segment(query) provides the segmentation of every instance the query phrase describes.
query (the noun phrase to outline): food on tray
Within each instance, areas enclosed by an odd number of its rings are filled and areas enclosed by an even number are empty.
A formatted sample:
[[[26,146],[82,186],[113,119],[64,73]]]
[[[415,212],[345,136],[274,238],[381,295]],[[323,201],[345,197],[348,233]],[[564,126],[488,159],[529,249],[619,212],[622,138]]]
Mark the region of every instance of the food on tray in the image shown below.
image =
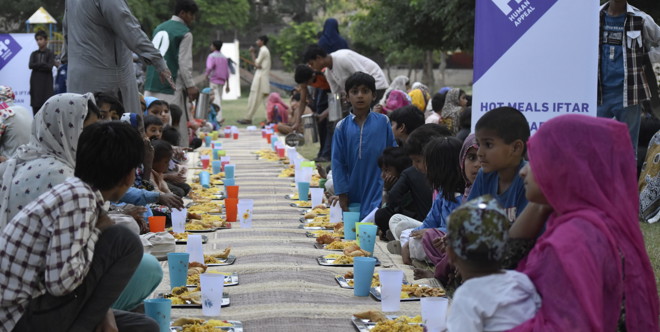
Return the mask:
[[[432,297],[436,297],[445,296],[445,291],[440,288],[434,288],[427,286],[420,285],[416,284],[417,285],[402,285],[401,298],[409,298]]]
[[[197,213],[201,214],[210,213],[221,213],[222,205],[219,201],[207,201],[209,202],[197,203],[199,202],[194,202],[192,206],[188,208],[188,211],[192,213]]]
[[[294,204],[299,207],[311,207],[311,201],[296,201],[292,204]]]
[[[187,219],[202,219],[202,216],[200,214],[194,213],[187,213]]]
[[[299,194],[295,193],[293,194],[289,194],[289,199],[294,200],[298,200],[299,198]]]
[[[378,322],[370,332],[389,332],[393,331],[402,332],[421,332],[425,329],[421,326],[422,320],[420,315],[411,318],[406,316],[400,316],[394,320],[390,320],[382,321]]]
[[[211,200],[216,198],[216,196],[222,194],[223,190],[220,188],[215,187],[205,188],[198,184],[194,183],[189,185],[191,185],[191,190],[187,196],[196,202],[207,202]]]
[[[343,275],[344,279],[345,279],[347,284],[352,287],[354,286],[354,276],[353,271],[349,271]],[[371,287],[376,287],[380,286],[379,274],[378,273],[374,273],[372,277]]]
[[[334,237],[333,235],[326,232],[326,234],[322,234],[316,237],[316,242],[320,244],[331,244],[334,242],[341,242],[341,239],[338,237]],[[330,249],[328,248],[326,247],[326,249]]]
[[[172,233],[173,237],[174,235],[175,240],[187,240],[188,238],[189,233],[187,232],[183,232],[185,233]]]
[[[375,311],[369,311],[353,314],[356,318],[369,320],[371,322],[378,322],[387,321],[389,320],[385,314],[383,312],[373,310]]]
[[[355,244],[355,241],[346,241],[336,240],[331,243],[327,245],[326,245],[324,249],[333,250],[337,250],[341,249],[342,250],[350,246]],[[318,239],[317,237],[317,241],[318,243]]]
[[[319,227],[327,229],[334,229],[335,225],[336,224],[325,221],[314,221],[304,224],[304,227]]]
[[[337,254],[330,254],[323,257],[327,259],[332,259],[334,260],[332,264],[335,265],[342,265],[353,264],[354,259],[350,256],[343,255]]]
[[[343,251],[344,255],[352,257],[368,257],[372,254],[371,253],[362,249],[356,244],[352,244],[352,245],[346,247]]]
[[[188,266],[188,273],[186,273],[190,276],[191,275],[204,273],[207,269],[207,266],[198,262],[190,262]]]
[[[325,205],[321,204],[314,207],[311,212],[313,213],[320,214],[329,214],[329,207],[328,209]]]
[[[344,229],[344,224],[343,222],[339,222],[335,224],[333,230],[334,228],[334,232],[337,233],[342,234],[343,237]]]
[[[312,219],[317,217],[317,214],[316,214],[312,212],[309,212],[305,213],[303,217],[305,218],[303,219]]]
[[[320,236],[327,234],[331,236],[336,238],[340,238],[343,237],[343,230],[342,228],[342,233],[332,232],[324,230],[311,230],[307,232],[318,238]]]
[[[219,228],[226,226],[226,222],[222,216],[216,215],[212,215],[204,214],[201,220],[194,219],[189,221],[191,222],[186,223],[185,228],[187,230],[205,230]]]
[[[212,180],[220,180],[224,178],[225,176],[225,172],[219,172],[219,173],[211,175],[210,178]]]
[[[227,247],[222,253],[218,253],[206,255],[204,255],[204,260],[206,264],[220,263],[221,262],[217,259],[226,259],[228,258],[231,251],[231,247]]]
[[[234,325],[226,321],[216,320],[206,320],[198,318],[179,318],[171,324],[171,326],[182,327],[182,332],[215,332],[220,331],[216,328],[221,327],[230,327]]]
[[[193,304],[201,304],[201,288],[197,287],[193,289],[189,289],[185,286],[173,288],[171,293],[163,296],[172,300],[172,305]]]
[[[287,168],[283,170],[282,170],[278,176],[280,178],[294,177],[295,175],[295,169],[291,168]]]
[[[281,159],[277,153],[271,150],[267,149],[263,149],[255,152],[261,159],[264,159],[270,161],[278,161]]]
[[[215,180],[211,180],[211,184],[215,186],[224,185],[224,182],[221,180],[217,179]]]
[[[189,274],[187,278],[186,284],[189,285],[199,286],[200,284],[200,273],[197,274]],[[207,271],[206,273],[222,274],[228,276],[232,274],[230,273],[225,273],[217,271]],[[224,282],[225,286],[227,284],[232,282],[226,278]]]

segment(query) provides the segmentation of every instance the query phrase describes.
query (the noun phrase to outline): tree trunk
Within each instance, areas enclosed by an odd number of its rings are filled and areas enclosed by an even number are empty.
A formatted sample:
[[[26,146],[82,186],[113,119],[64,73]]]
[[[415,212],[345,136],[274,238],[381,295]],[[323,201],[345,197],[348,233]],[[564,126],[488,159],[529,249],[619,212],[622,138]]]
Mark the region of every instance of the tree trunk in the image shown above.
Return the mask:
[[[433,90],[434,85],[433,64],[433,50],[428,50],[424,52],[423,70],[422,77],[422,82],[431,89]]]
[[[446,86],[446,72],[445,70],[447,65],[446,61],[447,57],[445,52],[441,52],[441,57],[439,69],[440,69],[441,78],[438,83],[439,84],[438,88],[442,88],[442,87]]]

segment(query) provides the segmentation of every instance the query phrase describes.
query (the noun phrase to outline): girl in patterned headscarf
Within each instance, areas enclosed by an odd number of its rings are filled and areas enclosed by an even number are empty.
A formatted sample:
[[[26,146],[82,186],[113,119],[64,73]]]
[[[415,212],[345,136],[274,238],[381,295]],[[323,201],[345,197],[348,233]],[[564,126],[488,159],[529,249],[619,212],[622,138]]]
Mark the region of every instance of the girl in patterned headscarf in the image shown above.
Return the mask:
[[[462,110],[467,104],[466,93],[462,90],[457,88],[453,88],[448,92],[445,100],[445,104],[442,109],[441,116],[442,120],[442,124],[446,125],[454,134],[458,131],[459,127],[458,122],[459,117]]]
[[[0,162],[11,157],[18,147],[29,142],[30,136],[30,127],[32,122],[33,114],[27,109],[19,105],[14,105],[14,100],[15,96],[11,88],[7,86],[0,86]]]

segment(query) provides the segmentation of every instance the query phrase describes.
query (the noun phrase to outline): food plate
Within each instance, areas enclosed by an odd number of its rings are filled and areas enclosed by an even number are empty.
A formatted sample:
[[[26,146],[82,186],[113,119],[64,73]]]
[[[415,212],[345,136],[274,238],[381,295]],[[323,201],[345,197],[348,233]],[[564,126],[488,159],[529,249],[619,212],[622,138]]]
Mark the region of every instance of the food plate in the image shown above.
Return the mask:
[[[327,258],[323,256],[320,256],[316,258],[316,259],[319,265],[326,266],[345,267],[349,267],[354,265],[352,263],[348,264],[334,264],[335,259],[331,258]],[[376,260],[375,266],[380,266],[380,262],[378,258],[374,257]]]
[[[183,245],[187,244],[187,239],[185,240],[176,240],[175,244]],[[203,244],[207,243],[208,239],[209,238],[205,235],[202,235],[202,242]]]
[[[298,226],[299,229],[312,230],[331,230],[335,228],[333,227],[322,227],[312,226],[308,226],[307,227],[308,223],[305,223]]]
[[[238,285],[239,283],[238,273],[235,272],[231,273],[224,273],[220,272],[217,274],[223,274],[225,275],[224,284],[225,287]],[[185,286],[189,287],[196,287],[199,285],[193,284],[190,284]],[[211,272],[207,271],[206,273],[213,273],[215,272]]]
[[[221,262],[217,263],[209,263],[204,265],[206,265],[210,267],[215,266],[225,266],[234,264],[236,260],[236,256],[232,255],[230,255],[225,259],[216,257],[217,260]]]
[[[186,232],[193,233],[209,233],[214,232],[219,229],[217,228],[208,228],[210,229],[193,230],[186,230]]]
[[[343,251],[343,249],[328,249],[324,248],[328,245],[325,244],[315,243],[314,246],[317,249],[323,249],[331,251]]]
[[[378,301],[381,301],[381,295],[380,286],[376,287],[372,287],[370,290],[370,294]],[[412,297],[413,296],[406,298],[402,297],[400,301],[418,301],[422,298],[420,297]],[[429,285],[421,284],[417,285],[410,285],[413,286],[418,286],[431,288],[438,289]],[[442,291],[442,295],[434,295],[443,297],[446,296],[444,292],[445,291],[439,290]],[[402,293],[404,292],[402,289]]]
[[[349,281],[350,282],[351,282],[355,279],[349,278],[345,278],[345,277],[341,275],[337,275],[336,277],[335,275],[335,279],[341,288],[352,289],[354,289],[354,286],[350,285]],[[405,276],[404,275],[403,285],[408,284],[407,280],[405,280]]]
[[[185,304],[172,304],[172,308],[201,308],[202,306],[201,304],[189,303]],[[230,306],[231,302],[230,301],[229,293],[223,292],[223,295],[221,307],[225,307]],[[162,298],[166,295],[164,293],[160,293],[157,297]]]
[[[242,322],[238,321],[229,320],[225,321],[223,321],[232,324],[232,326],[230,327],[226,327],[224,326],[222,327],[218,326],[214,328],[218,330],[218,331],[237,332],[243,332],[243,326]],[[179,332],[184,331],[184,328],[180,326],[171,326],[170,329],[171,332]]]
[[[359,332],[368,332],[372,330],[376,325],[377,323],[371,321],[367,319],[361,319],[354,316],[352,316],[352,322],[353,324]],[[399,317],[398,316],[392,315],[386,315],[386,317],[390,320],[395,320]],[[408,323],[411,325],[415,325],[419,326],[419,332],[423,331],[423,328],[422,328],[420,323]]]
[[[344,238],[344,237],[343,233],[335,233],[330,230],[308,230],[310,231],[306,232],[306,236],[312,238],[316,238],[324,234],[333,235],[331,236],[336,237],[342,239]]]
[[[314,213],[318,216],[323,215],[328,215],[329,213],[329,208],[326,208],[322,210],[320,209],[306,209],[301,211],[301,214],[304,215],[310,213]]]
[[[294,203],[290,203],[290,206],[293,207],[310,208],[311,206],[311,201],[295,201]]]

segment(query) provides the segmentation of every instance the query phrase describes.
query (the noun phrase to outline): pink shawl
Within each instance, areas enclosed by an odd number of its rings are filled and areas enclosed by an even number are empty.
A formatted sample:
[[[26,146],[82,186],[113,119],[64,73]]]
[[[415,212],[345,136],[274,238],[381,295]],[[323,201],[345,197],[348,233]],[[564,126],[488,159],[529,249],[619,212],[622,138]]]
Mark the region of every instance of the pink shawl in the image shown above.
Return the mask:
[[[658,331],[658,299],[653,272],[645,248],[638,220],[638,197],[636,189],[636,170],[632,146],[626,125],[612,120],[578,115],[564,115],[546,122],[528,142],[531,169],[539,187],[555,211],[546,222],[546,230],[527,257],[518,265],[518,269],[530,277],[543,299],[542,306],[535,316],[511,331],[616,331],[622,303],[625,295],[625,319],[627,331]]]
[[[273,92],[268,96],[266,108],[269,122],[272,122],[275,118],[274,108],[277,106],[279,112],[278,113],[283,123],[288,123],[288,111],[289,107],[285,104],[278,92]]]
[[[383,105],[383,109],[385,112],[385,114],[388,114],[395,110],[400,108],[412,104],[408,96],[405,92],[398,90],[392,90],[387,98],[385,105]]]

